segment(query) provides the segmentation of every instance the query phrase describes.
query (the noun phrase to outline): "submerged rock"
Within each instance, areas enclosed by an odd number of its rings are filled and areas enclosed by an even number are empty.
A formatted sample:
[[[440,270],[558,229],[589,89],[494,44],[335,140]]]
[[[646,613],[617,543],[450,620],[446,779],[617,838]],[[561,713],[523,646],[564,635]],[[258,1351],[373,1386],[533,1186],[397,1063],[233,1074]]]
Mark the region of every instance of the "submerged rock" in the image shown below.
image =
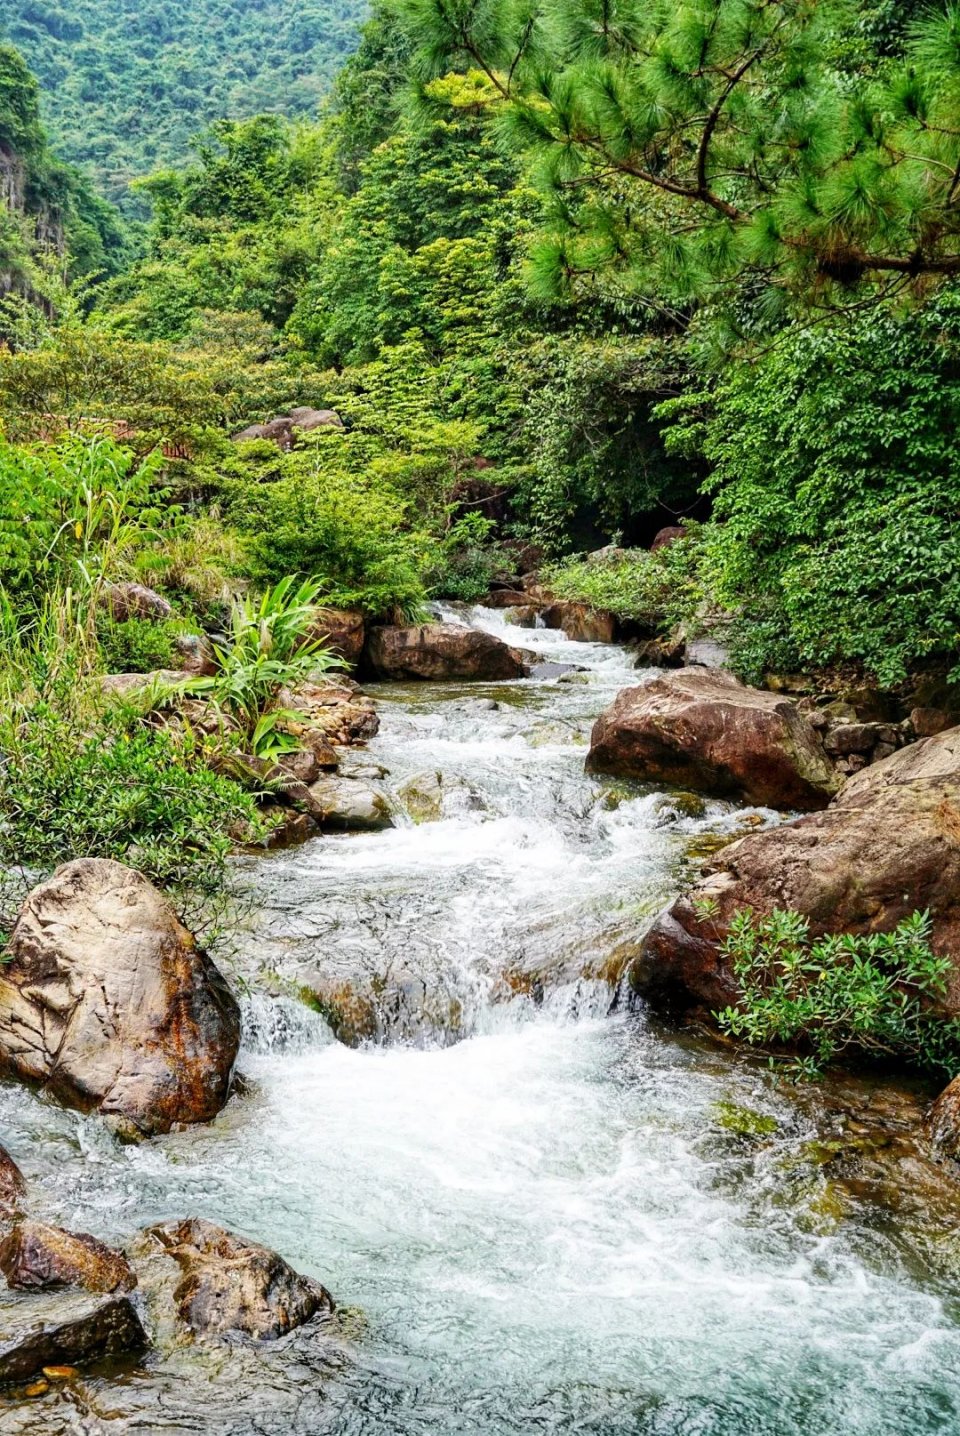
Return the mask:
[[[19,914],[0,976],[0,1063],[9,1073],[35,1083],[65,1105],[110,1116],[127,1136],[141,1136],[168,1131],[175,1123],[209,1121],[226,1102],[240,1038],[240,1010],[219,971],[178,920],[169,900],[139,873],[111,860],[82,859],[66,864],[28,896]]]
[[[411,627],[382,627],[371,630],[364,659],[372,671],[381,679],[439,681],[462,680],[502,681],[524,677],[527,671],[525,656],[492,635],[481,630],[455,624],[436,623]]]
[[[75,1233],[37,1221],[25,1220],[16,1225],[0,1245],[0,1269],[11,1288],[45,1288],[65,1286],[80,1286],[91,1292],[107,1293],[130,1290],[136,1285],[136,1278],[124,1256],[86,1233]]]
[[[27,1381],[47,1368],[79,1365],[112,1357],[139,1353],[147,1346],[147,1338],[130,1298],[124,1295],[104,1296],[75,1293],[51,1294],[45,1293],[0,1308],[0,1384]]]
[[[172,1294],[179,1318],[197,1335],[214,1336],[236,1332],[260,1340],[274,1340],[319,1315],[331,1315],[336,1307],[328,1291],[319,1283],[296,1272],[275,1252],[202,1219],[193,1218],[178,1222],[168,1222],[149,1228],[144,1234],[145,1241],[171,1257],[179,1266],[181,1275]]]
[[[451,778],[438,771],[427,771],[413,775],[397,789],[397,796],[409,817],[417,824],[438,821],[453,814],[482,809],[482,801],[465,780],[455,777]]]
[[[766,692],[747,687],[722,671],[693,669],[669,673],[644,686],[624,690],[594,726],[587,766],[589,771],[689,788],[721,796],[736,796],[756,804],[787,809],[814,809],[825,807],[839,783],[815,733],[793,703]]]
[[[654,923],[630,972],[633,988],[652,1000],[680,1007],[702,1002],[715,1008],[736,1000],[737,988],[720,952],[733,914],[746,906],[766,915],[776,908],[796,910],[810,921],[812,933],[889,931],[917,910],[931,913],[933,950],[955,959],[955,971],[942,1007],[946,1015],[960,1014],[960,728],[956,728],[895,753],[852,778],[827,810],[752,834],[721,851],[692,892],[676,900]]]

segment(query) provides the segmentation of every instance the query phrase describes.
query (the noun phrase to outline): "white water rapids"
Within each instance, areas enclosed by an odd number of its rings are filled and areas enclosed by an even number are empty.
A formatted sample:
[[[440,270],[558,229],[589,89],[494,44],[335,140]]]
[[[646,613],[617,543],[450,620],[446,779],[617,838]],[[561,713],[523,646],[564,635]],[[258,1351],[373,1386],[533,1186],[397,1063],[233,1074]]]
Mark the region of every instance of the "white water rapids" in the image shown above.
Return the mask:
[[[378,690],[383,731],[370,750],[395,790],[409,774],[438,769],[463,799],[444,820],[367,835],[324,837],[249,865],[257,900],[240,963],[251,982],[244,1090],[213,1123],[134,1147],[115,1145],[96,1121],[62,1111],[12,1084],[0,1087],[0,1125],[41,1191],[45,1217],[115,1241],[158,1219],[201,1214],[272,1246],[360,1312],[349,1340],[323,1347],[296,1333],[251,1362],[243,1347],[155,1356],[120,1380],[96,1379],[8,1417],[11,1431],[408,1436],[919,1436],[960,1433],[960,1315],[949,1267],[925,1262],[915,1226],[865,1204],[834,1213],[810,1146],[816,1134],[809,1106],[760,1068],[707,1043],[665,1034],[641,1014],[607,1016],[613,993],[602,980],[578,974],[633,936],[675,887],[685,847],[696,834],[736,828],[744,814],[717,802],[696,817],[664,795],[587,779],[582,772],[588,726],[619,688],[639,680],[621,649],[567,643],[558,633],[507,631],[511,640],[587,669],[581,680]],[[276,1001],[261,990],[292,991],[329,957],[420,981],[427,1012],[457,1010],[457,1042],[437,1018],[386,1043],[350,1049],[333,1040],[323,1019],[287,996]],[[752,1140],[725,1130],[716,1103],[733,1102],[776,1120],[776,1132]],[[505,968],[545,979],[508,1001],[496,978]],[[470,619],[502,634],[501,616],[475,612]]]

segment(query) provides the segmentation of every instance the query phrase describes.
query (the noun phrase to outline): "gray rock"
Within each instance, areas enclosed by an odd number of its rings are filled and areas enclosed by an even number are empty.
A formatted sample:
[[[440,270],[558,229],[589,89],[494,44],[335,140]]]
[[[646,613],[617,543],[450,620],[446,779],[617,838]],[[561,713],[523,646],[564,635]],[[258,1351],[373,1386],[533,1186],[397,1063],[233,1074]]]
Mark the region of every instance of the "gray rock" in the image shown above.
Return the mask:
[[[129,1296],[100,1296],[76,1293],[44,1294],[18,1300],[0,1309],[0,1384],[30,1380],[48,1366],[79,1365],[105,1358],[141,1352],[147,1344],[147,1337]]]

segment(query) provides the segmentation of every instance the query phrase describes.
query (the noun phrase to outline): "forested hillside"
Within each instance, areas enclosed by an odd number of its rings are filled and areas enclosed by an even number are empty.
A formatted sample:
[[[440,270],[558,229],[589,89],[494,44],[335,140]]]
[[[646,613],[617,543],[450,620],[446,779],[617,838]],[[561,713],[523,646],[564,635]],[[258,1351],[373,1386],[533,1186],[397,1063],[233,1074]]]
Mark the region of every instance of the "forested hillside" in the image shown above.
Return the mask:
[[[44,114],[56,149],[65,158],[84,167],[106,196],[130,210],[137,209],[128,189],[131,181],[158,167],[183,160],[192,137],[215,117],[243,118],[265,111],[295,116],[312,114],[339,66],[356,44],[358,23],[367,9],[365,0],[304,0],[295,6],[277,0],[103,0],[0,0],[0,40],[8,40],[22,52],[41,83]]]

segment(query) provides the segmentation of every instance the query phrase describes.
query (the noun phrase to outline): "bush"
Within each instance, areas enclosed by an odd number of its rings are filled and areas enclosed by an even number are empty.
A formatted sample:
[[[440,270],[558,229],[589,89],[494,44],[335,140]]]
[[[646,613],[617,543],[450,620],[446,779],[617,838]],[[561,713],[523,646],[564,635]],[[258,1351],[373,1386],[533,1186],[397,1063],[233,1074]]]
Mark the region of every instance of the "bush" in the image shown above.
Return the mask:
[[[176,637],[183,627],[179,620],[156,621],[132,618],[124,621],[98,620],[97,639],[104,671],[108,673],[147,673],[176,666]]]
[[[271,582],[289,575],[316,575],[323,582],[323,602],[332,607],[357,608],[377,617],[393,613],[411,616],[426,598],[421,572],[430,545],[428,540],[409,526],[405,505],[391,488],[350,471],[340,463],[342,438],[332,434],[315,446],[279,458],[280,477],[272,482],[227,480],[223,496],[228,520],[249,537],[252,570],[258,578]]]
[[[949,1079],[960,1073],[960,1019],[946,1019],[935,1005],[944,1000],[953,968],[951,960],[934,955],[929,945],[931,926],[928,915],[916,913],[889,933],[827,935],[813,940],[807,920],[795,912],[777,911],[764,918],[742,909],[733,919],[723,950],[742,992],[740,1004],[716,1014],[722,1031],[757,1047],[800,1047],[810,1054],[795,1065],[801,1075],[814,1076],[826,1064],[848,1052],[897,1061]]]
[[[207,768],[202,751],[192,737],[149,729],[121,710],[106,712],[96,726],[79,723],[47,703],[40,703],[16,725],[7,722],[0,734],[5,759],[0,769],[0,868],[6,871],[7,904],[62,863],[78,857],[112,858],[136,868],[162,887],[173,890],[182,906],[220,898],[227,886],[227,858],[236,839],[244,834],[254,839],[265,831],[251,794]]]
[[[444,538],[437,543],[434,560],[426,570],[425,579],[430,597],[452,599],[469,603],[478,602],[487,595],[494,579],[514,566],[514,559],[504,548],[493,541],[491,536],[496,526],[493,521],[474,511],[466,515],[453,524]]]
[[[622,621],[632,621],[666,632],[678,623],[691,618],[704,597],[700,569],[701,553],[697,526],[689,525],[686,539],[664,547],[653,553],[642,550],[619,551],[602,560],[574,558],[544,570],[541,581],[557,598],[584,603],[594,608],[611,612]]]
[[[886,686],[898,683],[919,658],[960,665],[960,293],[950,289],[921,311],[899,318],[872,312],[833,327],[790,331],[756,363],[735,366],[703,408],[703,398],[676,401],[662,409],[687,417],[669,437],[672,448],[703,454],[715,466],[709,486],[715,494],[714,522],[706,529],[706,562],[719,602],[742,613],[738,662],[743,676],[757,680],[765,670],[855,662]]]

